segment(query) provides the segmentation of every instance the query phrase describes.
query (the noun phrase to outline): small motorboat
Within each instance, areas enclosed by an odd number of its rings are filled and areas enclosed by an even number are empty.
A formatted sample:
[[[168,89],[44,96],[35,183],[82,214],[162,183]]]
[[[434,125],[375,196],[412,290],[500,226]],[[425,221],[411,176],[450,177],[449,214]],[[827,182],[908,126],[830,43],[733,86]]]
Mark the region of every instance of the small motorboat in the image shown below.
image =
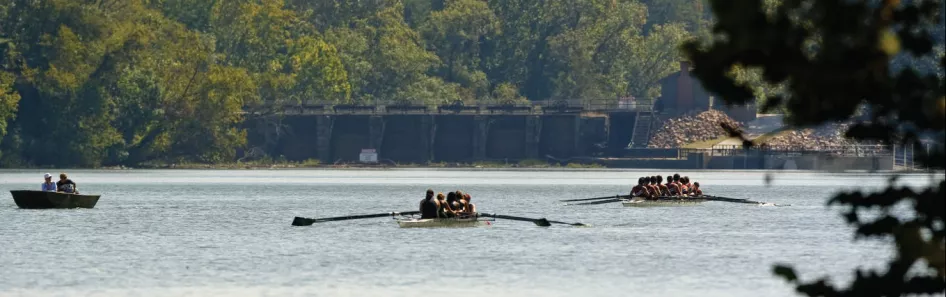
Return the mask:
[[[12,190],[10,191],[17,206],[23,209],[57,209],[80,208],[94,208],[101,195],[91,195],[73,194],[61,192],[38,191],[30,190]]]

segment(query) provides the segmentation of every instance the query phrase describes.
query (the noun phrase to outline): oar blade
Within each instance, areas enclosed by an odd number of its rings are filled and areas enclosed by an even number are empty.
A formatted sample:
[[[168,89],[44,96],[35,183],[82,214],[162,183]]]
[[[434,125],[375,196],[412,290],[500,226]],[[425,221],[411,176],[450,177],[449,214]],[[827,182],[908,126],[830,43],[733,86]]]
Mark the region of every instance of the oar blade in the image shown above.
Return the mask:
[[[312,225],[315,221],[314,219],[305,218],[301,217],[295,217],[292,223],[292,226],[308,226]]]

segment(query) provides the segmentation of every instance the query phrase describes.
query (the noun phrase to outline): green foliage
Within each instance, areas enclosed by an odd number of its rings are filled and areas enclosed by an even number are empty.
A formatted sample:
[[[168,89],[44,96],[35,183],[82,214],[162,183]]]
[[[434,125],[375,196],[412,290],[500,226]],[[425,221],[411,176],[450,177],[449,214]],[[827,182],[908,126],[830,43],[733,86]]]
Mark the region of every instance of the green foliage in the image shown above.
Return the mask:
[[[695,34],[706,19],[698,0],[576,0],[556,1],[520,0],[227,0],[109,0],[87,1],[61,0],[10,0],[0,4],[0,166],[47,165],[71,166],[134,165],[147,163],[230,162],[234,151],[246,144],[240,111],[271,112],[269,103],[296,104],[305,101],[328,101],[336,103],[410,102],[429,105],[462,102],[518,103],[540,100],[573,99],[614,99],[625,96],[654,97],[660,95],[657,80],[677,70],[677,44]]]
[[[708,46],[692,42],[684,46],[695,67],[694,72],[708,90],[718,94],[727,102],[741,104],[753,99],[758,92],[740,81],[731,73],[739,69],[761,69],[761,78],[766,84],[781,87],[779,94],[767,98],[765,110],[783,107],[789,111],[789,125],[800,127],[850,120],[856,123],[846,133],[850,138],[920,146],[924,140],[931,144],[929,151],[918,150],[916,158],[931,170],[943,170],[946,165],[944,157],[944,123],[946,119],[946,106],[943,51],[944,1],[850,1],[834,0],[765,2],[714,0],[711,5],[718,21],[713,28],[716,37]],[[887,268],[879,271],[857,271],[853,282],[848,286],[839,288],[823,279],[808,283],[800,281],[793,269],[785,265],[776,266],[773,272],[796,286],[798,292],[810,296],[895,296],[925,294],[941,294],[946,291],[946,223],[944,219],[946,185],[941,175],[927,186],[911,188],[898,185],[895,179],[891,179],[887,188],[877,192],[845,192],[831,199],[828,204],[845,206],[844,219],[856,229],[856,239],[880,239],[894,242],[896,255],[888,262]]]

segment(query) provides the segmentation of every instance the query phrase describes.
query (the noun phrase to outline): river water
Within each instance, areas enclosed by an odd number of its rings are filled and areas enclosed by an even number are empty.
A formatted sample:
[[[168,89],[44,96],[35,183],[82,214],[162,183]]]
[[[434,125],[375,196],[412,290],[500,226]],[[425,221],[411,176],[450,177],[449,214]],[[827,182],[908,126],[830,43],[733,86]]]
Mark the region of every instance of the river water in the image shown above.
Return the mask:
[[[42,170],[0,170],[0,295],[23,296],[413,296],[429,294],[507,296],[796,296],[790,286],[770,273],[773,263],[793,263],[804,280],[827,276],[837,283],[846,283],[854,267],[878,267],[892,253],[891,246],[876,242],[853,242],[852,229],[843,222],[838,209],[825,207],[826,198],[843,188],[884,186],[886,175],[859,173],[777,173],[767,185],[764,172],[696,171],[683,173],[700,182],[707,194],[772,202],[791,206],[767,207],[711,201],[692,207],[628,208],[615,204],[568,206],[556,200],[605,196],[628,192],[628,182],[643,174],[671,173],[632,170],[542,171],[414,170],[75,170],[69,172],[83,193],[103,194],[95,209],[53,210],[18,210],[8,192],[13,189],[40,189]],[[322,223],[306,227],[290,227],[293,216],[318,217],[414,210],[428,187],[445,193],[456,188],[471,193],[479,211],[591,224],[590,229],[558,225],[544,229],[526,222],[499,220],[487,227],[442,229],[399,229],[391,218]],[[930,175],[906,176],[907,182],[926,184]]]

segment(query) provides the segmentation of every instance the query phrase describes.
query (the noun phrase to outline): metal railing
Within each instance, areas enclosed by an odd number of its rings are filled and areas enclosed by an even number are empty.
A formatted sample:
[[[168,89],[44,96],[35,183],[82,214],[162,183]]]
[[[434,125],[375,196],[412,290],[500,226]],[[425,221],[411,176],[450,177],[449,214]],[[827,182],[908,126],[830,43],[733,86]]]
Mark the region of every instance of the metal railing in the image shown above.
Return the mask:
[[[381,100],[362,101],[347,103],[309,100],[296,103],[283,103],[267,102],[249,109],[253,110],[276,110],[285,114],[398,114],[402,113],[445,114],[470,113],[474,114],[515,113],[524,113],[528,114],[545,113],[613,112],[618,111],[652,111],[654,100],[648,99],[567,99],[565,100],[553,100],[526,102],[500,102],[478,103],[455,102],[448,104],[433,105],[417,104],[409,101]]]
[[[717,146],[712,148],[702,149],[680,149],[680,156],[684,157],[689,153],[703,153],[712,156],[792,156],[819,155],[826,155],[844,157],[860,157],[889,156],[893,155],[892,147],[888,145],[872,145],[858,144],[856,145],[824,146],[814,150],[810,149],[801,149],[782,147],[774,147],[762,146],[745,149],[741,146]]]

